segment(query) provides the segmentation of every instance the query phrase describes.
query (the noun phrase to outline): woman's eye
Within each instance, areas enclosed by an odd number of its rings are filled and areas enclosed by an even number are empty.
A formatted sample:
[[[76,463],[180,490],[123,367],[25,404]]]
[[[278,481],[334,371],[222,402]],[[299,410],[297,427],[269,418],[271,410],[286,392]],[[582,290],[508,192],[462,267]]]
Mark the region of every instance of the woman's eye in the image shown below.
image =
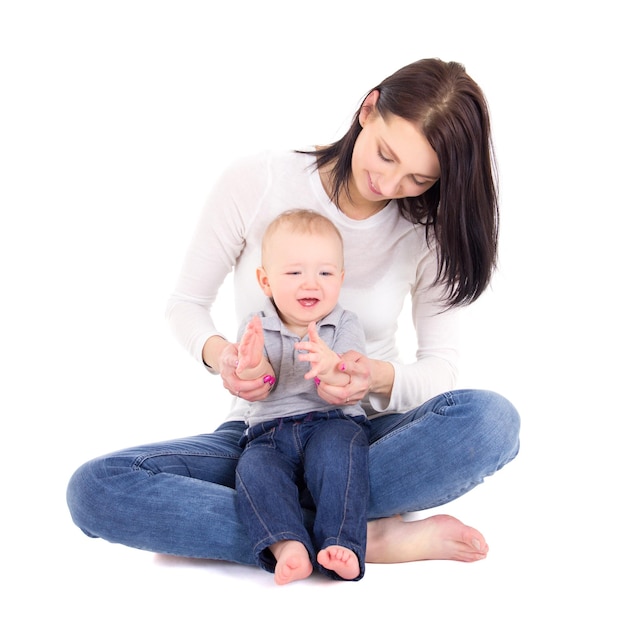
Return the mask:
[[[379,149],[378,152],[378,156],[385,162],[392,162],[393,159],[386,157]]]

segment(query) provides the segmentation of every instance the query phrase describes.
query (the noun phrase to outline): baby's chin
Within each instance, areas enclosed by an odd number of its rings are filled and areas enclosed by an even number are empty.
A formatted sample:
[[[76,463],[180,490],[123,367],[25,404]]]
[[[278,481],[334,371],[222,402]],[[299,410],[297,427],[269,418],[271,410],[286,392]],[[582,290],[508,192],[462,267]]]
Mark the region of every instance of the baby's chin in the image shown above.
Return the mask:
[[[301,329],[305,334],[310,323],[316,324],[332,311],[314,307],[309,307],[297,314],[287,315],[281,314],[281,318],[284,324],[292,329],[297,328]]]

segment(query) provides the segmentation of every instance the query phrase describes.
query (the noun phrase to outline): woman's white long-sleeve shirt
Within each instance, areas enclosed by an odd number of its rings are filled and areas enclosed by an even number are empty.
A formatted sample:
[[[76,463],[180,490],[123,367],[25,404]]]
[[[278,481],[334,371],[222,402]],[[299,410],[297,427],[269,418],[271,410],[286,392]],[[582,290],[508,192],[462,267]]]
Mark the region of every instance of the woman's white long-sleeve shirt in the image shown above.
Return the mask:
[[[393,363],[395,375],[391,398],[371,394],[363,405],[371,418],[380,413],[403,412],[416,407],[435,395],[453,388],[456,381],[458,350],[458,314],[455,310],[443,311],[441,304],[442,289],[432,287],[436,271],[436,250],[427,245],[424,227],[413,224],[401,217],[395,200],[367,220],[353,220],[343,214],[325,193],[312,155],[286,151],[269,151],[238,160],[225,170],[207,200],[174,290],[168,302],[166,314],[177,340],[201,363],[203,345],[210,336],[223,334],[215,325],[210,313],[218,292],[228,274],[232,271],[237,325],[250,312],[262,308],[265,297],[256,280],[256,269],[261,263],[261,240],[266,227],[280,212],[295,208],[308,208],[323,214],[336,224],[344,238],[345,278],[340,299],[341,306],[357,314],[365,330],[368,357]],[[413,322],[418,336],[415,362],[401,364],[396,339],[398,319],[408,293],[411,297]],[[243,419],[246,402],[240,400],[235,402],[229,419]]]

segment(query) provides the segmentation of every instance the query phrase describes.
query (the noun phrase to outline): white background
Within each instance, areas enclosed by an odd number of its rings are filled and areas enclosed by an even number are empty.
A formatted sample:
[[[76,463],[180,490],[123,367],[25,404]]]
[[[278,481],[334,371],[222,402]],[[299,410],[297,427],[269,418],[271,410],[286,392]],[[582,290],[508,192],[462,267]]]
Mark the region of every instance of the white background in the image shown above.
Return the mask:
[[[624,624],[624,531],[619,512],[623,504],[624,338],[621,292],[624,285],[624,34],[613,2],[528,2],[284,1],[0,1],[0,231],[1,313],[2,569],[5,576],[0,611],[2,623],[124,624],[269,619],[306,623],[376,622],[516,624]],[[490,103],[501,179],[502,225],[500,268],[490,291],[466,312],[461,385],[497,389],[517,404],[523,419],[522,450],[517,460],[479,488],[443,509],[483,531],[492,549],[488,560],[472,565],[444,562],[370,566],[360,583],[335,583],[315,577],[280,589],[264,571],[227,564],[169,559],[87,538],[72,524],[65,503],[65,486],[74,468],[89,458],[117,448],[212,430],[222,419],[228,400],[217,379],[212,379],[177,345],[162,316],[197,217],[216,176],[233,157],[265,148],[290,148],[337,139],[367,91],[400,66],[430,55],[462,62],[483,88]],[[227,297],[218,312],[228,329],[230,321]]]

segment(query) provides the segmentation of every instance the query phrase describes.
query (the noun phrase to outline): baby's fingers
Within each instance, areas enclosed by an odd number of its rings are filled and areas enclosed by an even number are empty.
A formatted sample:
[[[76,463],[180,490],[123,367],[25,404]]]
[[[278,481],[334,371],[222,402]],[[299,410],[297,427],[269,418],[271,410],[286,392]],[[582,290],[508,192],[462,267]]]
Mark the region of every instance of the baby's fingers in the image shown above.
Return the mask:
[[[309,323],[308,328],[308,332],[310,340],[310,341],[315,342],[319,341],[319,335],[317,329],[316,323],[313,321]]]

